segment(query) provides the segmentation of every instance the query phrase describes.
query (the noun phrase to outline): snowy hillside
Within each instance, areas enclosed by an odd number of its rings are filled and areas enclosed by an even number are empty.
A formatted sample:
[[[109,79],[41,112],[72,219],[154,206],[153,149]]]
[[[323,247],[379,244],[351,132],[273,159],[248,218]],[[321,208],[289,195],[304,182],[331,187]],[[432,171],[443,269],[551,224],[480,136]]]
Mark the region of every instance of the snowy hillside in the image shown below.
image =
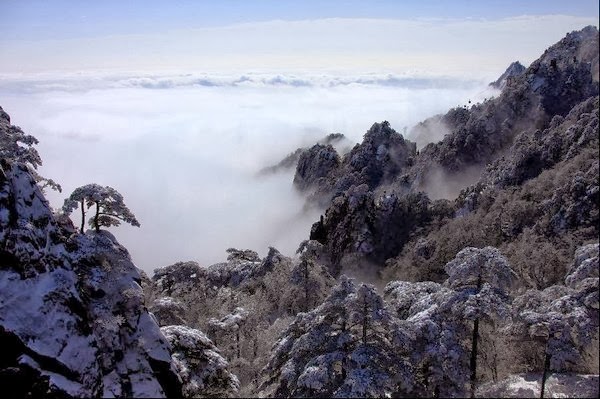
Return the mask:
[[[598,397],[599,356],[599,134],[598,29],[590,27],[568,34],[527,68],[513,64],[499,80],[500,94],[481,103],[455,108],[417,124],[411,134],[440,138],[420,149],[385,121],[371,125],[362,142],[349,149],[339,133],[311,147],[301,148],[262,174],[295,169],[292,185],[308,204],[327,208],[292,255],[270,247],[263,258],[253,249],[222,248],[224,261],[208,266],[190,260],[160,267],[150,277],[134,265],[128,252],[107,229],[123,223],[141,226],[116,189],[93,183],[75,189],[61,210],[51,210],[44,191],[61,187],[36,171],[43,161],[35,148],[37,140],[12,124],[8,115],[0,107],[0,390],[8,397],[463,397],[539,397],[543,388],[544,397]],[[68,215],[81,212],[81,226],[74,226]],[[254,234],[262,234],[259,221]]]

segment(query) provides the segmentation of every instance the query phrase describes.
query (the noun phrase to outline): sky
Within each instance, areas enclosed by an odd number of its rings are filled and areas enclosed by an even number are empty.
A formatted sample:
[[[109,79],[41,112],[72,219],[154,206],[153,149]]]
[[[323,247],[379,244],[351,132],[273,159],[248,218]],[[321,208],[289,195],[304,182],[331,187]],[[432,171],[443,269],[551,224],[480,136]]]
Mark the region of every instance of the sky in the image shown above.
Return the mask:
[[[378,68],[396,72],[410,70],[457,74],[475,62],[481,64],[482,73],[488,73],[510,48],[517,57],[526,58],[529,53],[536,53],[571,30],[590,24],[598,25],[598,3],[591,0],[557,1],[548,0],[518,1],[395,1],[243,1],[239,0],[209,1],[67,1],[26,1],[3,0],[0,4],[0,53],[4,54],[0,73],[23,73],[57,71],[75,72],[105,70],[201,70],[212,71],[255,69],[317,69],[338,70]]]
[[[277,20],[295,21],[334,18],[414,19],[419,18],[455,18],[494,19],[528,15],[568,15],[580,17],[598,17],[598,3],[593,0],[527,0],[490,0],[486,1],[466,0],[455,0],[451,2],[436,0],[402,1],[392,0],[375,0],[367,2],[359,0],[260,0],[226,0],[218,1],[196,0],[189,1],[176,0],[167,2],[159,0],[129,1],[114,0],[94,1],[64,0],[45,1],[17,0],[3,0],[0,33],[5,40],[19,39],[23,40],[62,39],[99,36],[114,34],[148,33],[173,29],[223,26],[242,23]]]
[[[597,1],[368,1],[152,1],[30,1],[0,0],[0,105],[25,132],[38,138],[43,164],[39,172],[63,185],[63,193],[47,192],[51,205],[57,209],[74,188],[92,182],[117,188],[141,224],[141,228],[122,226],[111,230],[129,250],[135,263],[147,272],[179,261],[196,260],[203,266],[225,260],[227,247],[254,249],[263,257],[272,245],[291,256],[324,209],[305,209],[305,198],[292,188],[293,170],[261,178],[256,175],[261,168],[274,164],[300,146],[308,146],[332,132],[345,133],[350,145],[358,142],[373,123],[387,120],[399,133],[432,115],[498,94],[488,87],[515,59],[527,65],[568,32],[599,22]]]

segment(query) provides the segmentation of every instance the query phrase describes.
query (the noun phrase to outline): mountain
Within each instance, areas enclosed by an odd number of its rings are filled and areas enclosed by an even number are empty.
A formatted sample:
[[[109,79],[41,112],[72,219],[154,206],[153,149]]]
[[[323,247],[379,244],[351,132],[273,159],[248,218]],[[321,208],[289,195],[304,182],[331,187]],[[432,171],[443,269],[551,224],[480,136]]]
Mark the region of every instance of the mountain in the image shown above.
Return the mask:
[[[416,250],[418,238],[456,227],[476,217],[463,218],[467,212],[476,211],[477,205],[465,205],[465,201],[474,201],[482,187],[490,185],[490,171],[481,177],[486,168],[503,168],[506,174],[512,164],[512,185],[521,190],[528,179],[535,179],[544,169],[549,171],[536,181],[542,181],[559,167],[573,174],[577,164],[585,175],[583,186],[594,194],[594,157],[597,153],[598,81],[595,69],[598,59],[598,29],[587,27],[580,31],[573,32],[551,47],[521,74],[510,79],[499,96],[468,108],[460,107],[426,120],[414,127],[413,131],[440,129],[447,133],[440,142],[429,144],[417,152],[415,145],[393,130],[387,122],[376,124],[365,134],[364,140],[323,176],[315,172],[310,200],[327,207],[324,217],[313,225],[311,237],[323,244],[324,256],[332,260],[331,271],[336,275],[346,267],[354,269],[357,263],[385,268],[385,262],[401,254],[404,248]],[[508,237],[503,229],[486,219],[484,225],[489,231],[478,238],[465,238],[441,258],[434,257],[437,266],[432,265],[431,278],[465,245],[505,245],[519,240],[518,235],[533,227],[533,221],[528,215]],[[575,243],[581,244],[597,234],[597,206],[592,205],[589,213],[555,235],[536,231],[535,236],[549,243],[576,235]],[[540,207],[540,197],[526,206],[537,209],[531,216],[552,218],[551,209]],[[514,192],[514,188],[496,187],[482,214],[490,210],[489,204],[502,193]],[[556,200],[557,209],[578,205],[563,197]],[[573,232],[588,225],[591,230],[583,235]],[[424,264],[412,257],[399,263]],[[575,251],[572,247],[560,253],[568,257]],[[594,203],[596,193],[585,200]],[[510,223],[518,223],[516,214]]]
[[[496,89],[502,90],[508,84],[508,80],[517,77],[521,75],[525,72],[526,68],[518,61],[514,61],[516,62],[511,63],[502,75],[495,81],[490,83],[490,86]]]
[[[288,170],[292,170],[296,168],[299,160],[303,154],[309,150],[309,148],[301,147],[289,154],[276,164],[261,169],[258,173],[260,175],[266,175]],[[349,151],[348,146],[349,141],[342,133],[331,133],[324,138],[318,141],[318,145],[328,146],[330,145],[338,148],[343,152]]]
[[[16,153],[11,161],[4,155],[0,171],[0,348],[0,381],[4,394],[10,397],[41,396],[59,397],[126,396],[146,397],[179,396],[181,387],[171,367],[170,347],[151,314],[145,309],[139,270],[133,265],[127,251],[106,231],[78,234],[68,218],[62,218],[53,214],[23,154],[24,150]],[[10,118],[1,111],[0,133],[5,140],[21,133],[18,127],[10,125]]]
[[[348,397],[416,396],[421,397],[509,396],[549,394],[597,396],[599,318],[598,314],[600,194],[598,165],[600,105],[598,74],[598,29],[588,27],[568,34],[522,72],[509,72],[499,96],[469,107],[456,108],[419,123],[412,131],[445,133],[442,140],[417,150],[417,145],[394,130],[387,121],[373,124],[360,143],[341,155],[330,142],[295,151],[280,167],[296,166],[293,184],[311,202],[327,208],[291,258],[270,247],[264,259],[251,249],[228,248],[226,261],[205,267],[191,261],[158,268],[150,278],[135,267],[127,251],[107,230],[77,230],[68,216],[51,210],[43,190],[60,186],[36,172],[42,161],[34,146],[38,141],[13,124],[0,107],[0,386],[7,397],[231,397],[235,396]]]

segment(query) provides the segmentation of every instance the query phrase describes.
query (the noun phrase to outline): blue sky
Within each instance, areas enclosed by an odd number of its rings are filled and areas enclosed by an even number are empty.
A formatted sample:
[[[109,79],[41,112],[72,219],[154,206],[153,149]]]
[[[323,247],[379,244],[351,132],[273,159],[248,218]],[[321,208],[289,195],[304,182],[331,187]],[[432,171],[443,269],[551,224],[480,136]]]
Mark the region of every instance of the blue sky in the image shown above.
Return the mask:
[[[484,1],[466,0],[453,1],[427,0],[410,1],[384,0],[365,1],[361,0],[295,0],[242,0],[200,1],[180,0],[168,1],[146,0],[142,1],[104,0],[100,1],[64,0],[45,1],[3,0],[0,4],[0,36],[5,40],[20,39],[24,40],[76,38],[114,34],[148,33],[162,30],[219,26],[248,22],[268,21],[277,19],[292,20],[331,18],[381,18],[402,19],[425,18],[478,18],[493,19],[527,15],[542,15],[557,14],[575,16],[598,16],[598,2],[594,0],[488,0]]]
[[[331,0],[287,1],[283,0],[159,1],[155,0],[135,1],[115,0],[93,1],[74,0],[32,1],[0,0],[0,74],[53,72],[164,70],[242,71],[270,69],[312,71],[319,69],[396,72],[415,71],[450,74],[473,73],[471,65],[479,65],[476,72],[493,77],[505,64],[518,59],[525,63],[531,62],[546,48],[569,32],[590,24],[598,26],[598,5],[596,0],[461,1]]]

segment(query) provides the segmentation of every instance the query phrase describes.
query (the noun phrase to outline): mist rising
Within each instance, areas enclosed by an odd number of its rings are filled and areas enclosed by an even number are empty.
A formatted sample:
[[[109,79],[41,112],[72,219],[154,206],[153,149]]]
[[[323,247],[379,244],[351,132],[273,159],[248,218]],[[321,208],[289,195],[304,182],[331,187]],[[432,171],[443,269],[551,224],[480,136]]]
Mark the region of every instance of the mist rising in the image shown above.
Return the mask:
[[[114,232],[129,250],[136,264],[147,271],[181,260],[195,260],[205,265],[225,260],[228,247],[252,248],[264,256],[270,245],[291,256],[302,240],[307,238],[312,224],[323,210],[303,210],[304,200],[292,187],[293,171],[257,178],[256,171],[276,163],[298,147],[311,145],[333,131],[342,133],[357,143],[374,121],[388,120],[400,132],[431,115],[464,103],[484,91],[484,82],[443,78],[396,78],[390,75],[349,77],[262,75],[245,77],[185,76],[98,78],[39,80],[35,82],[3,81],[1,90],[5,108],[12,115],[14,123],[37,137],[44,164],[40,172],[61,182],[64,193],[48,192],[52,206],[58,208],[74,188],[92,182],[113,187],[123,194],[128,205],[141,222],[141,229],[123,225]]]

